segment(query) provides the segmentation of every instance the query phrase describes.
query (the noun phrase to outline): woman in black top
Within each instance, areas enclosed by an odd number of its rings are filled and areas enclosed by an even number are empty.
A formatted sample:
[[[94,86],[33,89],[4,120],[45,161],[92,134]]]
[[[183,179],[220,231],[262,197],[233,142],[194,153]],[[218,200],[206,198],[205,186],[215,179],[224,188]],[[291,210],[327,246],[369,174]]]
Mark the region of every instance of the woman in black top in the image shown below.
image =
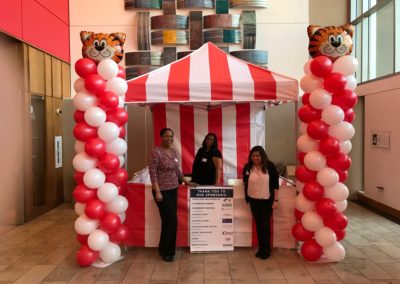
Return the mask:
[[[222,157],[221,153],[218,148],[217,136],[213,133],[208,133],[203,141],[202,146],[198,151],[195,158],[192,169],[192,182],[202,185],[216,185],[220,184],[222,165]]]

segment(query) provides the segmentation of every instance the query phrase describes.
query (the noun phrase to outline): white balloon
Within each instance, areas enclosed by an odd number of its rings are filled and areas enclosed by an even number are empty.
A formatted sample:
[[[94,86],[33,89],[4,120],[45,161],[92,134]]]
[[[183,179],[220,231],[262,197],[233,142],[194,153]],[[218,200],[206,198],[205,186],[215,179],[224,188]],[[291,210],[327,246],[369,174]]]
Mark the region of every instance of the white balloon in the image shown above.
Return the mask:
[[[118,137],[106,145],[106,150],[108,153],[112,153],[118,156],[125,154],[127,149],[127,145],[125,140],[121,138]]]
[[[318,244],[323,247],[327,247],[333,245],[336,241],[336,235],[334,231],[328,227],[324,226],[315,233],[315,239]]]
[[[112,183],[105,183],[100,187],[98,188],[97,192],[97,196],[99,199],[105,203],[108,203],[118,196],[118,188]]]
[[[342,142],[346,140],[349,140],[354,136],[355,132],[354,128],[351,123],[344,121],[336,125],[331,126],[328,131],[329,135],[334,137],[338,139],[341,143]]]
[[[128,203],[127,199],[123,196],[119,195],[110,202],[106,204],[106,207],[107,211],[118,214],[122,213],[126,211],[128,207]]]
[[[296,209],[302,212],[308,212],[314,210],[315,206],[315,202],[311,201],[304,197],[304,195],[300,193],[297,197],[296,196],[295,203]]]
[[[127,82],[123,79],[119,77],[115,77],[107,81],[105,90],[108,91],[114,92],[115,94],[119,96],[123,96],[127,91],[128,87]]]
[[[125,100],[124,96],[119,96],[118,99],[119,97],[119,101],[118,108],[124,108],[125,104]]]
[[[122,168],[123,167],[125,163],[125,159],[123,155],[119,155],[121,156],[118,156],[120,163],[120,167]]]
[[[105,123],[107,117],[105,111],[100,108],[96,106],[94,106],[89,108],[85,111],[84,116],[86,123],[94,127],[98,127]]]
[[[85,173],[86,172],[91,169],[92,169],[96,168],[97,164],[97,160],[87,155],[85,152],[82,152],[78,154],[73,158],[73,165],[76,171]]]
[[[106,178],[104,173],[99,169],[95,168],[88,170],[83,176],[83,181],[86,187],[87,186],[88,188],[95,189],[101,187],[103,184],[104,186],[105,180]]]
[[[108,242],[104,248],[100,251],[100,258],[106,263],[112,263],[118,260],[121,256],[121,251],[120,246],[112,242]]]
[[[346,84],[345,89],[354,90],[356,89],[357,85],[357,80],[355,76],[353,75],[349,75],[351,76],[346,76],[347,83]]]
[[[117,124],[116,124],[112,122],[106,122],[98,128],[98,136],[103,140],[106,142],[110,142],[117,138],[119,136],[120,130]]]
[[[306,154],[304,158],[304,165],[310,170],[314,171],[318,171],[322,169],[326,166],[326,160],[325,156],[318,151],[311,151]]]
[[[310,64],[313,59],[308,60],[305,64],[304,63],[303,70],[306,75],[310,75],[312,74],[310,68]]]
[[[322,110],[321,115],[321,119],[329,125],[335,125],[343,121],[345,114],[344,116],[344,111],[339,106],[335,105],[330,105],[328,106]]]
[[[358,62],[357,59],[350,55],[340,57],[334,62],[333,67],[333,72],[341,73],[342,75],[346,76],[353,75],[356,71],[358,66]]]
[[[81,91],[76,94],[73,99],[73,103],[74,105],[78,110],[85,111],[89,108],[97,105],[98,104],[98,100],[96,96],[90,94],[84,91]]]
[[[78,234],[84,235],[88,235],[89,234],[98,228],[99,222],[98,220],[94,220],[89,218],[84,214],[82,215],[76,219],[74,226],[75,230]]]
[[[337,172],[333,169],[328,167],[321,170],[317,173],[317,180],[320,184],[326,188],[327,187],[331,187],[335,185],[339,180],[339,177]]]
[[[300,135],[301,134],[306,134],[307,132],[307,128],[308,124],[301,122],[299,128]]]
[[[299,181],[297,181],[296,184],[296,188],[297,192],[302,193],[303,191],[304,183],[303,183]]]
[[[84,150],[85,142],[84,142],[77,140],[76,142],[75,140],[74,147],[75,153],[78,153],[76,154],[84,152]]]
[[[331,104],[332,100],[332,95],[324,89],[322,88],[318,88],[311,92],[309,99],[311,106],[312,106],[317,109],[323,109],[327,107]]]
[[[344,153],[345,154],[351,153],[350,152],[352,148],[352,144],[351,141],[347,140],[340,143],[340,151]]]
[[[323,247],[323,252],[325,257],[330,260],[333,261],[337,262],[343,260],[345,257],[345,250],[343,246],[338,242],[336,242],[331,246],[327,247]]]
[[[99,75],[103,77],[105,80],[109,80],[117,76],[119,69],[117,63],[113,60],[108,58],[100,61],[97,67],[97,71]]]
[[[349,195],[349,191],[346,185],[340,182],[339,182],[334,185],[335,186],[325,188],[325,197],[329,198],[336,202],[338,202],[343,201],[347,199]]]
[[[75,80],[74,85],[74,89],[77,93],[80,92],[87,92],[84,86],[84,82],[85,82],[83,78],[77,78],[79,79]]]
[[[297,141],[297,146],[300,151],[306,153],[317,150],[319,145],[317,140],[315,140],[308,135],[306,134],[304,134],[300,136]]]
[[[313,211],[309,211],[304,214],[301,219],[301,222],[304,228],[309,231],[315,232],[319,230],[324,226],[323,221],[323,220],[320,215]]]
[[[338,211],[342,212],[346,210],[348,202],[347,204],[347,200],[343,200],[343,201],[336,202],[336,206],[338,210]]]
[[[76,202],[75,205],[75,211],[78,216],[80,216],[84,214],[84,210],[86,205],[83,203]]]
[[[315,90],[319,88],[322,88],[323,86],[322,80],[312,75],[304,75],[300,82],[300,86],[303,91],[307,93],[310,93]]]
[[[126,218],[126,213],[124,212],[119,214],[118,214],[120,218],[121,222],[121,224],[125,222]]]
[[[88,245],[92,250],[97,251],[101,251],[109,242],[109,235],[105,232],[101,230],[97,229],[91,233],[90,234],[87,241]]]

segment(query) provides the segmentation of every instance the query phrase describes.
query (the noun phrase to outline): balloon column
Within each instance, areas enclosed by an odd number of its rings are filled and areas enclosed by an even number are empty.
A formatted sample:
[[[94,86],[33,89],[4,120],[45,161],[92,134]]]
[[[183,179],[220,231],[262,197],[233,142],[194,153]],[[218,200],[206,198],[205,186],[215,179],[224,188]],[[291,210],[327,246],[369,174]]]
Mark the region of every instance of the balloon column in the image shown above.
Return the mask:
[[[292,229],[292,233],[297,240],[301,242],[301,254],[307,261],[316,261],[323,256],[330,261],[341,261],[345,256],[345,251],[339,241],[343,239],[348,221],[343,212],[347,206],[348,189],[343,183],[347,178],[351,160],[348,155],[352,147],[350,140],[353,136],[355,131],[351,123],[355,117],[353,108],[357,102],[357,95],[353,92],[357,84],[354,75],[357,68],[357,60],[349,55],[337,58],[334,62],[326,56],[319,56],[308,61],[304,67],[305,76],[301,80],[300,85],[305,93],[302,98],[303,106],[299,109],[298,116],[301,121],[301,135],[297,141],[299,165],[296,170],[296,174],[300,194],[296,197],[296,208],[295,215],[298,222]]]
[[[75,71],[80,77],[75,82],[74,87],[76,94],[72,100],[77,110],[74,114],[75,126],[73,132],[76,139],[75,146],[76,155],[73,160],[73,165],[76,171],[74,177],[77,185],[72,193],[76,201],[75,210],[79,216],[76,220],[75,225],[78,240],[82,245],[77,254],[77,261],[80,266],[89,266],[99,258],[106,263],[112,263],[118,260],[121,255],[120,245],[126,240],[128,233],[127,227],[123,224],[128,203],[126,198],[121,195],[128,175],[124,167],[124,155],[127,149],[127,145],[124,139],[126,130],[124,126],[128,119],[128,115],[124,108],[125,101],[124,96],[127,90],[127,86],[124,69],[111,59],[103,59],[98,63],[89,58],[82,58],[75,63]]]

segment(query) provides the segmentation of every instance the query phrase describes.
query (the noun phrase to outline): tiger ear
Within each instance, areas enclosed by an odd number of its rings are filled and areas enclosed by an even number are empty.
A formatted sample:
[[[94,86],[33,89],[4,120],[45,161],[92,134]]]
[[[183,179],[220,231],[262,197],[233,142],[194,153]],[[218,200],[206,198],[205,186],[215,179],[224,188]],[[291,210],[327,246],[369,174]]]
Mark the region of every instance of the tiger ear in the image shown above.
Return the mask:
[[[351,37],[353,37],[354,31],[355,31],[354,26],[350,24],[345,24],[347,25],[343,25],[342,28],[347,32],[348,32]]]
[[[116,32],[118,33],[111,33],[110,35],[115,37],[120,41],[123,46],[124,43],[126,38],[126,34],[124,33],[120,33]]]
[[[310,39],[314,34],[316,32],[321,28],[321,26],[315,25],[309,25],[307,28],[307,32]]]
[[[80,34],[81,40],[83,44],[86,40],[87,40],[94,34],[93,32],[81,31]]]

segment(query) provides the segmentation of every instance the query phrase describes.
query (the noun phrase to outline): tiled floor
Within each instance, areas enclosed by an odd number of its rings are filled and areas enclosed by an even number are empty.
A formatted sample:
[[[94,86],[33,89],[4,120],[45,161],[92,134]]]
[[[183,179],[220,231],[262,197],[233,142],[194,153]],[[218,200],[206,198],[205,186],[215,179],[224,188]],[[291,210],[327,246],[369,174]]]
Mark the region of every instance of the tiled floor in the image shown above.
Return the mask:
[[[125,259],[105,269],[95,268],[79,268],[75,261],[75,253],[78,247],[73,228],[74,213],[69,204],[65,204],[25,225],[17,227],[0,227],[0,283],[20,283],[24,284],[43,283],[90,283],[105,284],[128,283],[215,283],[219,284],[232,283],[349,283],[400,283],[400,226],[354,203],[350,203],[346,213],[350,220],[347,237],[343,242],[347,252],[345,260],[339,263],[312,264],[304,262],[295,251],[274,248],[272,257],[265,261],[254,258],[254,249],[237,249],[231,253],[199,254],[190,254],[187,249],[178,250],[175,262],[167,263],[160,260],[155,249],[133,248],[124,254]]]

